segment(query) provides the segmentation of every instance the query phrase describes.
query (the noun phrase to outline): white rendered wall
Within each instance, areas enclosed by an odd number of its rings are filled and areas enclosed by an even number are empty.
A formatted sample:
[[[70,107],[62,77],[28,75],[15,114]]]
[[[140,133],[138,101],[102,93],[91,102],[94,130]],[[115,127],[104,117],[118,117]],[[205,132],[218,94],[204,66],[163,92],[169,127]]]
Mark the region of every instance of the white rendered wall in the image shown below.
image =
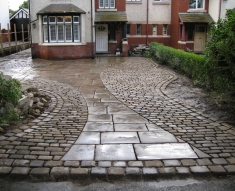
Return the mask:
[[[7,31],[7,24],[9,24],[9,12],[8,1],[6,0],[0,0],[0,6],[1,4],[0,9],[0,17],[1,29],[6,29]]]
[[[234,9],[235,7],[235,0],[222,0],[221,13],[221,18],[225,18],[227,8],[228,9]]]
[[[30,7],[31,21],[38,20],[34,23],[36,23],[36,26],[35,30],[32,26],[32,39],[33,43],[37,43],[42,44],[43,42],[42,33],[43,35],[42,28],[42,19],[40,15],[37,19],[37,13],[44,8],[50,5],[51,4],[72,4],[78,7],[87,13],[85,14],[81,14],[81,43],[91,42],[91,1],[89,0],[40,0],[40,4],[38,0],[30,0]],[[93,11],[94,9],[94,1],[93,3]]]
[[[129,24],[146,24],[147,22],[147,1],[149,1],[149,24],[170,24],[171,22],[171,0],[168,0],[164,2],[153,2],[153,0],[143,0],[140,2],[127,2],[126,7],[126,9],[128,21]]]
[[[219,18],[220,0],[210,0],[209,3],[209,13],[215,22],[217,22]]]

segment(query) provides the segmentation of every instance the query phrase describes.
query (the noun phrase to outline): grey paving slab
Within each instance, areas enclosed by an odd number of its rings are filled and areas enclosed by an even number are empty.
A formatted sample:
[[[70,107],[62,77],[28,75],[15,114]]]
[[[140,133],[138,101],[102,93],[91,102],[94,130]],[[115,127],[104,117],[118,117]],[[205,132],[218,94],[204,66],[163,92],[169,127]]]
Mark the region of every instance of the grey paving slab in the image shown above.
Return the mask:
[[[94,160],[95,146],[96,145],[75,145],[71,147],[71,148],[65,155],[61,160],[63,161],[80,160],[80,161],[83,160]]]
[[[194,158],[198,158],[197,156],[192,149],[187,143],[166,143],[164,144],[135,144],[134,146],[135,150],[138,160],[147,160],[166,159],[175,159]]]
[[[140,143],[138,136],[136,132],[104,132],[106,133],[101,133],[101,144],[114,143],[114,144],[117,143],[127,143],[125,144],[132,143]]]
[[[114,127],[115,131],[130,131],[128,132],[133,131],[148,131],[148,129],[147,129],[145,124],[114,124]]]
[[[125,114],[121,115],[121,114],[119,115],[113,115],[113,119],[114,123],[148,123],[148,121],[144,118],[139,115],[135,114],[127,114],[123,115]]]
[[[112,116],[108,114],[95,115],[89,114],[88,117],[88,122],[112,122]]]
[[[133,111],[127,107],[122,105],[118,105],[116,106],[109,106],[108,109],[108,114],[135,114],[137,113]]]
[[[100,161],[104,160],[113,161],[121,161],[136,160],[135,154],[134,152],[133,145],[131,144],[115,144],[109,145],[111,144],[106,144],[104,145],[97,145],[96,147],[95,156],[95,160]]]
[[[149,131],[162,131],[163,129],[159,126],[155,124],[147,124],[147,127]]]
[[[104,106],[97,106],[99,107],[95,106],[97,107],[88,107],[88,110],[89,114],[93,114],[97,115],[102,114],[107,114],[106,107]]]
[[[163,131],[159,131],[143,132],[138,132],[140,139],[141,143],[174,143],[178,142],[176,138],[170,133],[166,131],[165,131],[161,130]]]
[[[94,131],[101,132],[114,131],[113,124],[112,122],[87,122],[83,130],[84,132],[87,131]]]
[[[100,133],[98,132],[82,132],[79,137],[75,143],[76,144],[100,144]]]

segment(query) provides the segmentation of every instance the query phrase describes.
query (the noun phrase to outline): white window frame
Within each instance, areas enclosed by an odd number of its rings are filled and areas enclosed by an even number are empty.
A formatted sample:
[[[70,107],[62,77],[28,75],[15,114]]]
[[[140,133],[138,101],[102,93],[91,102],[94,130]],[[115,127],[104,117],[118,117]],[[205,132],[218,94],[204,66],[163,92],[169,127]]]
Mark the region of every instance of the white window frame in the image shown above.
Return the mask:
[[[152,35],[157,35],[157,31],[158,25],[157,24],[153,24],[152,27]]]
[[[168,33],[168,25],[167,24],[163,24],[162,29],[162,35],[167,35]]]
[[[99,0],[99,8],[104,9],[114,9],[115,7],[115,0]]]
[[[128,2],[141,2],[143,0],[125,0]]]
[[[202,8],[198,8],[198,0],[196,0],[196,4],[195,8],[191,8],[189,3],[189,9],[192,10],[204,10],[205,8],[205,0],[201,0],[203,1],[203,7]],[[190,1],[189,2],[190,4]]]
[[[43,42],[52,43],[61,43],[76,42],[80,42],[81,40],[81,32],[80,19],[80,15],[76,15],[74,16],[70,15],[66,15],[71,17],[71,21],[66,21],[65,16],[61,15],[52,16],[48,15],[49,16],[44,16],[42,17],[43,21]],[[59,39],[59,35],[60,31],[63,35],[63,39]],[[63,21],[59,22],[58,19],[58,17],[63,17]],[[55,39],[53,38],[52,40],[52,32],[54,33],[55,31]],[[60,30],[58,29],[62,27],[63,25],[62,30]],[[51,18],[53,21],[50,22]],[[72,38],[68,38],[68,36],[70,37]],[[74,33],[77,32],[77,34]],[[76,26],[76,30],[75,28]]]
[[[136,35],[141,35],[142,33],[142,25],[140,24],[136,24]],[[138,34],[138,26],[139,28],[140,26],[139,30],[140,29]]]
[[[169,0],[167,0],[152,0],[155,2],[165,2]]]

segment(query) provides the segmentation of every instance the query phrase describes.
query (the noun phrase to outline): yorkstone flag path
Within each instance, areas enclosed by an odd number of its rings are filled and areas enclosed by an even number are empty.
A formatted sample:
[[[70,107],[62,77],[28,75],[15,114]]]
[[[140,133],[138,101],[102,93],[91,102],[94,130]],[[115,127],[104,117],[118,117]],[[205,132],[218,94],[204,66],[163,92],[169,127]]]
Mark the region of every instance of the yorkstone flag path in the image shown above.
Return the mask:
[[[137,179],[153,179],[169,177],[214,176],[225,176],[235,174],[235,128],[225,123],[218,121],[202,113],[192,106],[187,105],[172,95],[166,93],[167,86],[178,78],[173,72],[160,68],[157,63],[149,59],[141,57],[122,58],[118,57],[100,57],[92,60],[86,59],[67,61],[50,61],[30,58],[30,51],[28,50],[9,56],[0,58],[0,71],[19,79],[24,86],[36,87],[43,93],[51,97],[51,104],[41,116],[27,124],[23,125],[0,136],[0,177],[5,178],[21,178],[51,180],[83,179],[87,180],[94,179],[122,180],[130,178]]]

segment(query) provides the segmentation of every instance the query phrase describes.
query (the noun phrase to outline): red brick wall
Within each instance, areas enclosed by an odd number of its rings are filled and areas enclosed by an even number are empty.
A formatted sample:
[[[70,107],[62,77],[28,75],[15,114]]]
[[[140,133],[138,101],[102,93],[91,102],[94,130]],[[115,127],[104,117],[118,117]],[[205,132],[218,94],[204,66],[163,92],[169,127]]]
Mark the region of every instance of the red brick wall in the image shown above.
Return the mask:
[[[4,30],[1,31],[2,35],[2,42],[8,42],[8,30],[6,30],[2,31]],[[10,32],[11,34],[11,31]]]
[[[115,0],[116,6],[115,4],[115,8],[118,10],[116,11],[126,11],[126,0]],[[99,9],[99,0],[95,0],[95,10]]]
[[[169,31],[172,31],[170,35],[171,35],[171,41],[170,46],[174,47],[175,48],[181,48],[181,45],[178,44],[180,34],[179,33],[180,28],[179,27],[180,22],[179,17],[179,12],[187,12],[187,11],[189,8],[189,0],[173,0],[172,3],[172,7],[171,24],[171,30]],[[209,11],[208,10],[209,4],[209,0],[205,0],[205,10]]]
[[[129,49],[131,50],[132,45],[135,44],[146,44],[146,37],[141,37],[135,38],[137,37],[131,38],[133,37],[127,37],[128,41]],[[166,37],[165,38],[161,37],[148,37],[148,43],[155,42],[161,43],[165,45],[165,46],[169,46],[170,44],[170,38]]]
[[[40,46],[37,44],[33,44],[32,53],[33,51],[33,58],[53,59],[73,59],[84,58],[88,58],[92,57],[92,43],[87,43],[87,45],[81,46]]]

